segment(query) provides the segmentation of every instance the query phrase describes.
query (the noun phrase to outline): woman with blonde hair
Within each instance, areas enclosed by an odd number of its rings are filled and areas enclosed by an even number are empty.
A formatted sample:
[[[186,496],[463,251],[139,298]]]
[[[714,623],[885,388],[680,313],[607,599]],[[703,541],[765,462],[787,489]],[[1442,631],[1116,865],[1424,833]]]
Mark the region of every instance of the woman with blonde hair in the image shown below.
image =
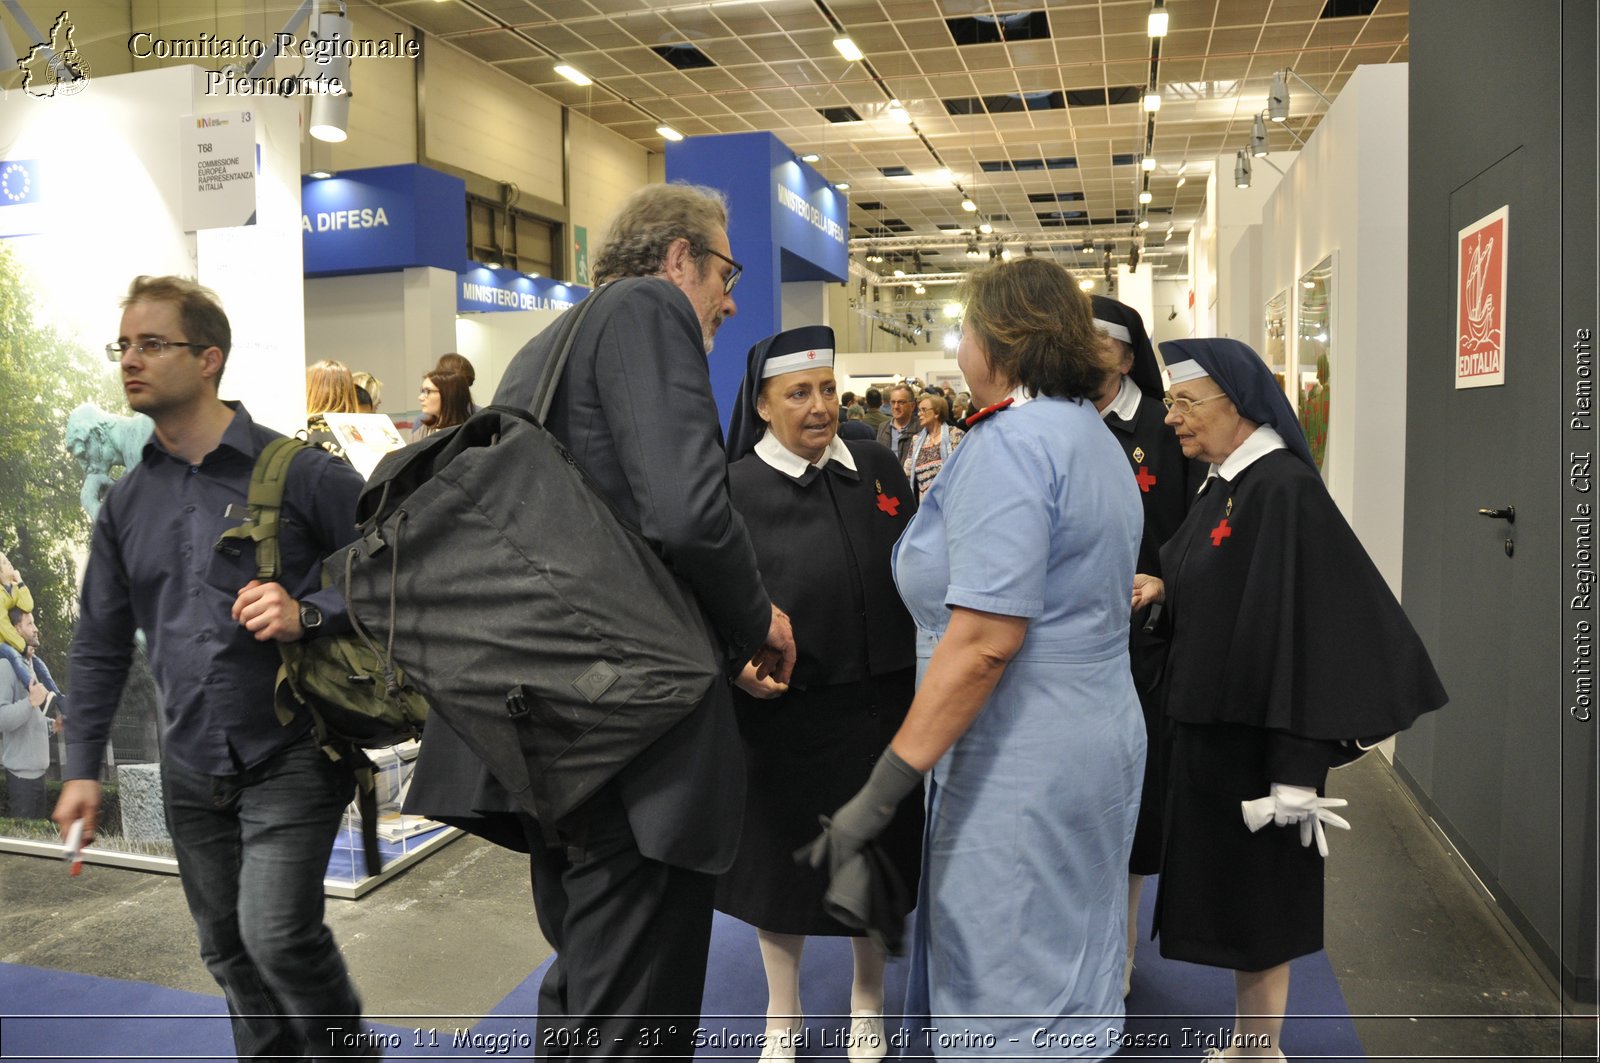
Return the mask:
[[[354,380],[351,371],[341,362],[326,359],[309,366],[306,373],[306,404],[308,416],[314,416],[326,413],[354,413],[358,411]]]
[[[350,370],[341,362],[324,359],[310,366],[306,372],[306,392],[307,424],[303,438],[339,457],[345,457],[344,451],[327,425],[324,413],[359,413],[355,384]]]

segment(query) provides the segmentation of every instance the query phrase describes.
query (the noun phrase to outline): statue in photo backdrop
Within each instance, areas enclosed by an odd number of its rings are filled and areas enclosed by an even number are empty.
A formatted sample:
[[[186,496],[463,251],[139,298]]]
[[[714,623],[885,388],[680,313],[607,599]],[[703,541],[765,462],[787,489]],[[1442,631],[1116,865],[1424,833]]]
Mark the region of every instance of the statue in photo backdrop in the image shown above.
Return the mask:
[[[85,479],[80,495],[81,504],[92,521],[97,517],[102,499],[116,478],[110,474],[114,466],[132,467],[139,461],[143,447],[153,431],[150,418],[142,414],[122,415],[112,414],[91,403],[83,403],[72,410],[66,421],[65,448],[84,466]]]

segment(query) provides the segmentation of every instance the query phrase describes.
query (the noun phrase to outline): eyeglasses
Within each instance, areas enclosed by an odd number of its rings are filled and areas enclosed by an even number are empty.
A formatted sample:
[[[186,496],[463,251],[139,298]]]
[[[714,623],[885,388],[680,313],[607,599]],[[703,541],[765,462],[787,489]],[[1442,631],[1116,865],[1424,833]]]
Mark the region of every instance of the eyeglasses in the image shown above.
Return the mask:
[[[1194,407],[1217,398],[1226,397],[1224,393],[1193,400],[1181,397],[1175,397],[1168,393],[1163,395],[1162,402],[1168,410],[1175,410],[1181,416],[1186,416],[1191,413]]]
[[[724,294],[731,294],[742,274],[743,266],[729,257],[708,247],[702,249],[705,253],[713,256],[729,264],[732,268],[732,272],[724,279],[723,286]]]
[[[185,347],[201,350],[208,349],[212,344],[183,341],[173,341],[157,338],[148,338],[136,343],[125,339],[106,344],[105,351],[109,361],[119,362],[124,355],[130,351],[142,356],[162,357],[172,348]]]
[[[440,390],[432,387],[424,387],[420,389],[419,394],[423,396],[435,395],[440,394]]]

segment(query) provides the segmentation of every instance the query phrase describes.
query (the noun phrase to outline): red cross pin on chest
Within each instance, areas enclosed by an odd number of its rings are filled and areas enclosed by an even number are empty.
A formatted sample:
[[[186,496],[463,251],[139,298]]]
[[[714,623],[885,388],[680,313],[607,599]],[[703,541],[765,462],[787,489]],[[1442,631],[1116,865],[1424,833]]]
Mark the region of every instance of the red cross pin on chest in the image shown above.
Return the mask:
[[[1234,530],[1228,523],[1228,518],[1224,517],[1219,523],[1217,527],[1210,532],[1210,536],[1213,547],[1220,547],[1225,539],[1232,535]]]
[[[1156,476],[1150,473],[1146,465],[1141,465],[1136,476],[1136,481],[1138,485],[1143,493],[1149,493],[1151,487],[1155,485],[1158,481]]]
[[[901,503],[900,499],[889,496],[880,490],[877,496],[877,508],[892,517],[897,515],[898,508]]]

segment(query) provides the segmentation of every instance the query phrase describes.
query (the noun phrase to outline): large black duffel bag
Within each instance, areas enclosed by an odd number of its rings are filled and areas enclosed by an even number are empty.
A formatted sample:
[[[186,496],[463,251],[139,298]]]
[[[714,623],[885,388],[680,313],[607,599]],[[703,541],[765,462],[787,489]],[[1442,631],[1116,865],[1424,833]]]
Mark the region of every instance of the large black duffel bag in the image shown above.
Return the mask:
[[[520,806],[549,826],[582,803],[647,746],[695,709],[720,672],[713,642],[696,601],[639,533],[624,523],[590,484],[566,448],[541,426],[583,312],[606,292],[602,288],[565,317],[533,403],[538,416],[511,407],[487,406],[462,424],[388,455],[377,466],[357,506],[363,538],[326,561],[340,582],[357,628],[394,661]]]

